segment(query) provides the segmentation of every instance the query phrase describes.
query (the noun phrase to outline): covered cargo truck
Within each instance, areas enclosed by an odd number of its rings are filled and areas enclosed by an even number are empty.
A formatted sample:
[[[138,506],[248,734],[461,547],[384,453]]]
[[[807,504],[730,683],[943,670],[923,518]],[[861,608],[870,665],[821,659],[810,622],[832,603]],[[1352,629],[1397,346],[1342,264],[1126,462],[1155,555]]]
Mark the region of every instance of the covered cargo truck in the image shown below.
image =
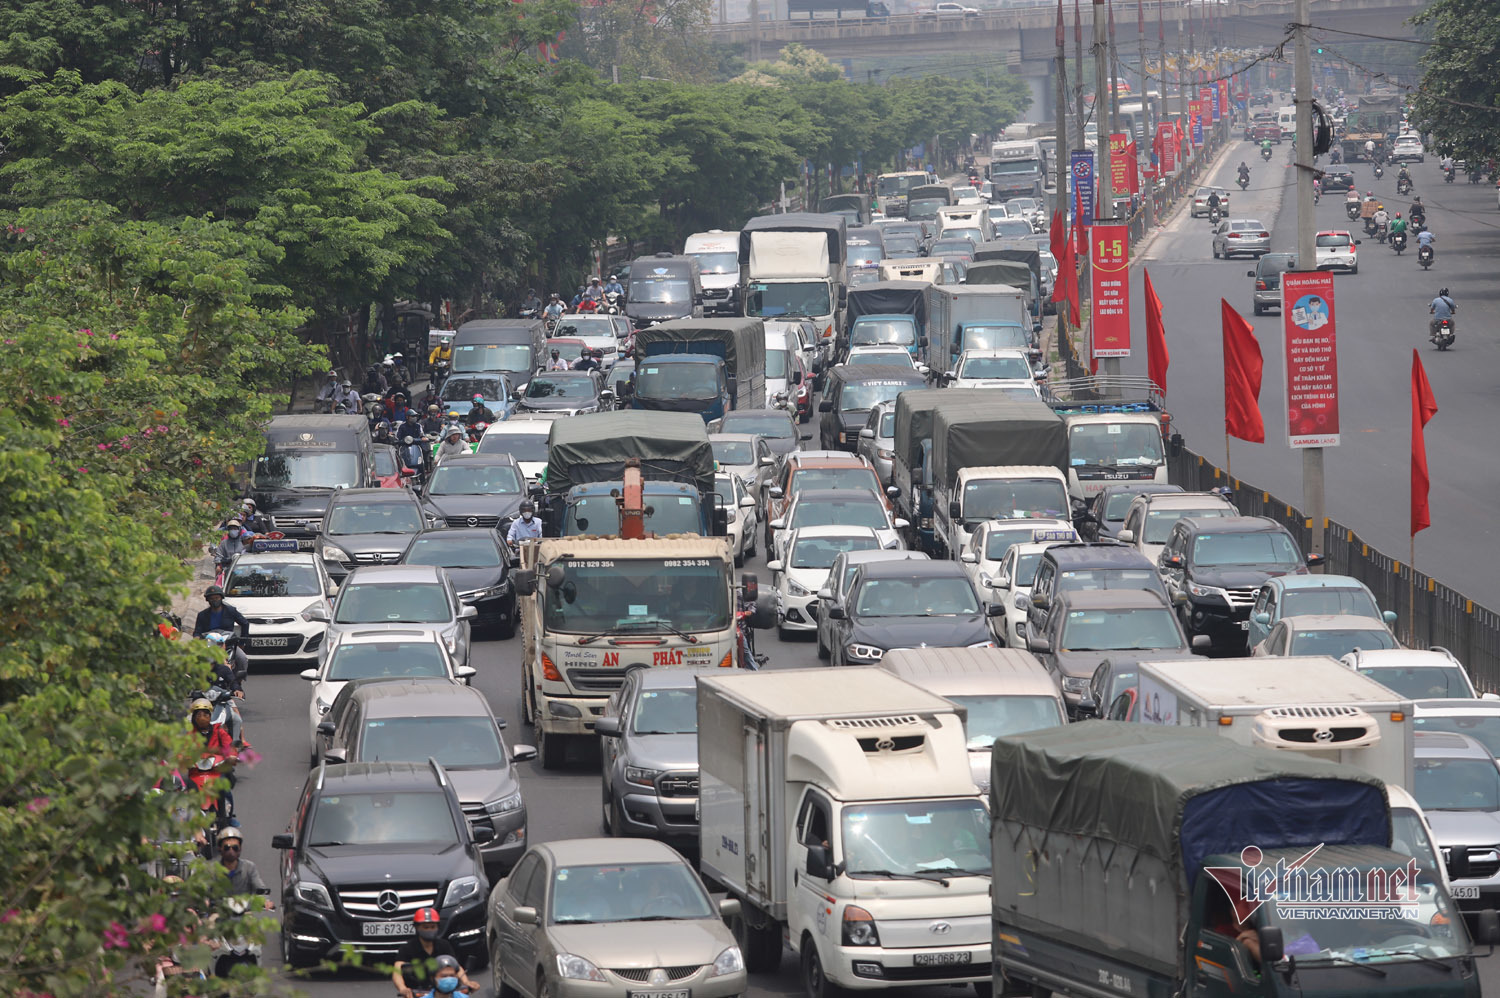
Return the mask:
[[[739,240],[740,288],[744,316],[768,319],[805,318],[815,322],[821,342],[832,343],[843,330],[842,317],[846,294],[847,222],[845,216],[808,213],[789,213],[752,217],[741,230]]]
[[[1029,984],[1033,994],[1062,993],[1095,996],[1219,996],[1480,995],[1468,933],[1437,873],[1390,849],[1392,825],[1384,784],[1358,769],[1293,753],[1246,747],[1206,731],[1091,721],[995,740],[992,749],[993,883],[996,989]],[[1483,942],[1497,933],[1494,912],[1481,917]]]
[[[972,349],[1020,349],[1029,351],[1034,362],[1040,360],[1041,354],[1029,308],[1028,294],[1024,288],[1004,285],[932,285],[927,288],[928,344],[925,362],[934,373],[950,372],[962,351]]]
[[[846,319],[848,334],[837,353],[841,360],[846,357],[849,346],[887,344],[905,346],[915,360],[921,357],[927,346],[926,282],[910,281],[881,281],[862,285],[849,291]]]
[[[634,339],[636,369],[628,389],[631,409],[697,413],[706,423],[723,417],[726,410],[765,408],[765,329],[761,319],[735,318],[677,319],[638,330]]]

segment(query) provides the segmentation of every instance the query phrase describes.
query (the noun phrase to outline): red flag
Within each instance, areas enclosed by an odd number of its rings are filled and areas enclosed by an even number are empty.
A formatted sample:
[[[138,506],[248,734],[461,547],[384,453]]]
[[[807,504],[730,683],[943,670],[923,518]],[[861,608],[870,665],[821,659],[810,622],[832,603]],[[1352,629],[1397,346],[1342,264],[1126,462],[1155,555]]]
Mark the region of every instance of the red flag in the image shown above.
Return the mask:
[[[1075,217],[1071,233],[1067,241],[1067,250],[1066,265],[1059,267],[1067,285],[1065,293],[1069,306],[1069,318],[1074,327],[1079,327],[1080,294],[1078,280],[1077,247],[1083,239],[1083,231],[1076,216]]]
[[[1049,247],[1054,259],[1060,262],[1063,257],[1063,244],[1067,238],[1067,227],[1065,213],[1059,207],[1053,214],[1048,232],[1049,236]]]
[[[1133,140],[1127,144],[1126,155],[1126,163],[1127,179],[1130,193],[1140,193],[1139,156],[1137,143]]]
[[[1146,324],[1148,364],[1148,379],[1165,393],[1166,385],[1166,376],[1170,358],[1165,336],[1163,321],[1163,306],[1155,291],[1148,272],[1143,267],[1145,312]]]
[[[1263,443],[1265,439],[1264,426],[1258,403],[1263,367],[1261,352],[1251,326],[1225,300],[1221,299],[1223,354],[1225,389],[1225,426],[1227,435],[1251,442]]]
[[[1430,482],[1425,447],[1424,428],[1437,412],[1438,408],[1418,352],[1414,347],[1411,381],[1412,409],[1411,434],[1411,469],[1410,532],[1412,536],[1431,525],[1428,495]]]

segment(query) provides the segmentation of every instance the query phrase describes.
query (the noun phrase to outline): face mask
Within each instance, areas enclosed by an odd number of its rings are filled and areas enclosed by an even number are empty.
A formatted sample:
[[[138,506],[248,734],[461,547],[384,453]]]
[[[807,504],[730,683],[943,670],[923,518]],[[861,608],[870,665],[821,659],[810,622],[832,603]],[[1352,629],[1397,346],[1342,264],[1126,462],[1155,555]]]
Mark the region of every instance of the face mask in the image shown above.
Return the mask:
[[[529,511],[522,513],[522,519],[528,522],[533,518],[533,514]]]
[[[439,929],[432,929],[425,928],[417,930],[417,934],[422,940],[431,941],[436,940],[439,934]]]
[[[238,538],[241,534],[241,530],[238,528],[232,528],[228,530],[228,535],[232,538]]]
[[[459,979],[456,977],[444,977],[436,980],[436,990],[447,995],[455,992],[459,985]]]

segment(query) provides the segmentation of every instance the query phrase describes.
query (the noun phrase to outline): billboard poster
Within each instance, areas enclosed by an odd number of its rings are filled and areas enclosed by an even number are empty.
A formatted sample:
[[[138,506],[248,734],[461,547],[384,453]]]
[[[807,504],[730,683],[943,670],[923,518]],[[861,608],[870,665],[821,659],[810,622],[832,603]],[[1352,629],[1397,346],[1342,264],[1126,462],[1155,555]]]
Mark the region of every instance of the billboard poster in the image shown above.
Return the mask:
[[[1212,86],[1204,86],[1199,88],[1198,94],[1200,103],[1203,109],[1203,116],[1206,121],[1218,121],[1218,115],[1215,108],[1215,98],[1216,88]]]
[[[1092,354],[1096,357],[1130,357],[1129,270],[1128,266],[1129,240],[1128,225],[1097,224],[1090,230],[1093,323]]]
[[[1200,147],[1203,143],[1203,120],[1205,112],[1202,100],[1189,101],[1190,129],[1191,141],[1194,147]]]
[[[1230,101],[1230,84],[1228,80],[1218,80],[1219,105],[1222,116],[1228,117],[1233,106]]]
[[[1117,198],[1130,191],[1129,168],[1127,160],[1129,139],[1127,133],[1112,133],[1109,138],[1111,187]]]
[[[1159,169],[1163,176],[1175,172],[1177,166],[1176,161],[1177,144],[1175,130],[1171,123],[1163,122],[1158,124],[1157,135],[1157,149],[1160,160]]]
[[[1074,150],[1070,156],[1070,167],[1074,193],[1073,200],[1075,208],[1080,209],[1081,216],[1080,226],[1090,226],[1094,220],[1095,189],[1094,152],[1086,150]]]
[[[1293,448],[1338,446],[1340,440],[1335,302],[1333,274],[1329,272],[1288,272],[1282,275],[1283,346],[1289,445]]]

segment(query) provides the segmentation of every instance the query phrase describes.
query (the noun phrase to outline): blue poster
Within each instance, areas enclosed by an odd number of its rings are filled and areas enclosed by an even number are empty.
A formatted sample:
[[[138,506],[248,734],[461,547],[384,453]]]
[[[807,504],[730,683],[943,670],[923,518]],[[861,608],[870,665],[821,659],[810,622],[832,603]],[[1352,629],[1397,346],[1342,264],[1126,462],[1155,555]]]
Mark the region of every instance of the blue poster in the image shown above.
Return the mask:
[[[1201,146],[1203,142],[1203,124],[1201,115],[1192,117],[1192,141],[1194,146]]]
[[[1211,121],[1218,122],[1221,116],[1220,100],[1219,89],[1217,85],[1211,90]]]
[[[1082,219],[1081,223],[1084,227],[1091,225],[1095,214],[1095,190],[1094,151],[1071,151],[1070,164],[1070,172],[1073,194],[1070,200],[1070,215],[1072,208],[1080,204],[1082,209]]]

